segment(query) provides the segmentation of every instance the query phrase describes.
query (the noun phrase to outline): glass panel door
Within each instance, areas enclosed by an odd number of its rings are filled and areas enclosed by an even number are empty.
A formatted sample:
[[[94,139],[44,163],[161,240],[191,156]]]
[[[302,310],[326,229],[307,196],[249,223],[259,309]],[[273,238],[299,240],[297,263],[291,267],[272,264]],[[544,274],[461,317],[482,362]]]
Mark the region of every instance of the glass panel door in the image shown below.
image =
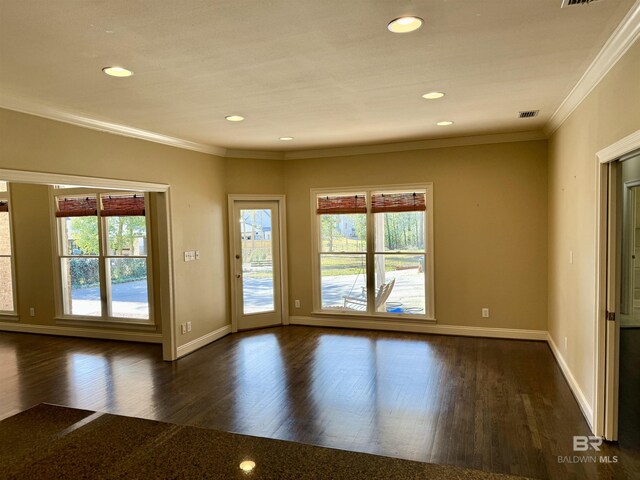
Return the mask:
[[[278,208],[278,201],[249,201],[235,200],[233,204],[233,231],[231,232],[233,249],[235,293],[235,313],[238,330],[258,328],[282,323],[281,306],[280,239]]]
[[[272,232],[272,226],[271,209],[240,209],[240,222],[242,262],[243,315],[268,312],[273,312],[275,308],[275,301]]]

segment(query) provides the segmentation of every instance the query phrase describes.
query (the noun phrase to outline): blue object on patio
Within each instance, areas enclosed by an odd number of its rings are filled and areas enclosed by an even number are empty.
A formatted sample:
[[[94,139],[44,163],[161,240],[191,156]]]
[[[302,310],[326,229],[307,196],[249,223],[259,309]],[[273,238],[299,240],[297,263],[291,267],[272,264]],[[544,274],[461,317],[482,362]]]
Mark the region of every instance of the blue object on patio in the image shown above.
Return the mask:
[[[403,313],[404,311],[405,310],[401,307],[396,307],[392,308],[387,308],[387,312],[390,313]]]

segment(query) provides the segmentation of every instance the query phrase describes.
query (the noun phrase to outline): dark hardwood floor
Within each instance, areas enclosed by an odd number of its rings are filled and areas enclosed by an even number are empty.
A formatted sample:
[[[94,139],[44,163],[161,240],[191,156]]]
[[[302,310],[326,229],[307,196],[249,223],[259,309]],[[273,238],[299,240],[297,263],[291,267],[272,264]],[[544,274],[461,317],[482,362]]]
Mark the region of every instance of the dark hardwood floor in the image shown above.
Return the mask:
[[[358,331],[303,327],[282,327],[230,335],[174,363],[162,362],[160,346],[119,342],[7,333],[0,333],[0,419],[42,402],[293,441],[421,461],[453,465],[538,478],[639,478],[638,452],[615,445],[604,445],[598,456],[618,456],[618,463],[561,463],[557,457],[581,458],[594,453],[573,452],[573,435],[589,435],[589,429],[546,343],[539,342]]]
[[[640,328],[623,328],[620,332],[619,384],[619,442],[621,446],[640,450]]]

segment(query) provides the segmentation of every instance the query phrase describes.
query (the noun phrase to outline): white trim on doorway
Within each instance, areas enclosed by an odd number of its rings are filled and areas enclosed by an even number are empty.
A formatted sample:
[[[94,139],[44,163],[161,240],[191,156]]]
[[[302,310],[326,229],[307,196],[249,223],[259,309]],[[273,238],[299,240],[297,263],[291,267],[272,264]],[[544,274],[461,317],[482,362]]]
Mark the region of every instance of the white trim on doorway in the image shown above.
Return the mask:
[[[287,243],[286,214],[286,196],[274,194],[228,194],[228,211],[229,233],[230,237],[235,227],[233,209],[235,201],[250,201],[254,202],[267,201],[274,201],[278,203],[280,238],[280,246],[281,298],[281,305],[282,325],[289,325],[289,303],[288,280]],[[231,332],[238,332],[236,301],[236,284],[234,276],[233,266],[235,261],[234,254],[234,248],[231,241],[229,243],[228,249],[229,259],[229,273],[231,300]]]
[[[592,414],[590,422],[594,435],[605,436],[605,420],[610,408],[615,408],[614,406],[605,404],[605,394],[607,389],[606,368],[607,349],[606,344],[606,326],[605,313],[607,302],[607,231],[608,225],[607,216],[608,208],[607,201],[608,183],[607,172],[608,164],[633,151],[640,148],[640,129],[596,152],[596,237],[596,262],[595,323],[594,327],[595,331],[594,347],[595,351],[594,366],[594,393]]]
[[[119,333],[96,329],[59,326],[55,327],[45,326],[41,328],[33,325],[8,323],[0,325],[0,330],[23,331],[33,331],[33,333],[47,333],[96,338],[106,338],[141,341],[150,341],[140,339],[149,338],[163,345],[163,360],[175,360],[177,356],[177,347],[176,334],[174,326],[176,317],[174,293],[175,289],[173,271],[174,270],[172,249],[173,244],[171,222],[171,190],[168,184],[63,174],[9,169],[0,169],[0,179],[15,183],[28,183],[44,185],[60,184],[67,185],[76,185],[88,187],[161,193],[165,195],[166,203],[159,212],[163,217],[166,223],[166,239],[162,239],[161,244],[167,247],[165,253],[161,252],[159,263],[160,271],[166,275],[168,281],[161,280],[162,300],[161,304],[162,334],[142,334],[126,332]]]

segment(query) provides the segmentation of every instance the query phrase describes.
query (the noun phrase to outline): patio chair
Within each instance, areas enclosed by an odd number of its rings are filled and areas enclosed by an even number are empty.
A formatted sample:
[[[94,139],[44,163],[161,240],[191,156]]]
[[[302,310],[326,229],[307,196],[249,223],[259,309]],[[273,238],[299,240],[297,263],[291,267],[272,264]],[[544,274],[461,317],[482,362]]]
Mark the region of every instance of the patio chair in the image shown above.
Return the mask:
[[[379,311],[382,306],[384,306],[395,284],[395,279],[381,285],[376,292],[375,305],[375,311]],[[349,309],[353,310],[366,311],[367,307],[367,299],[362,296],[355,297],[353,296],[345,296],[343,307]]]

